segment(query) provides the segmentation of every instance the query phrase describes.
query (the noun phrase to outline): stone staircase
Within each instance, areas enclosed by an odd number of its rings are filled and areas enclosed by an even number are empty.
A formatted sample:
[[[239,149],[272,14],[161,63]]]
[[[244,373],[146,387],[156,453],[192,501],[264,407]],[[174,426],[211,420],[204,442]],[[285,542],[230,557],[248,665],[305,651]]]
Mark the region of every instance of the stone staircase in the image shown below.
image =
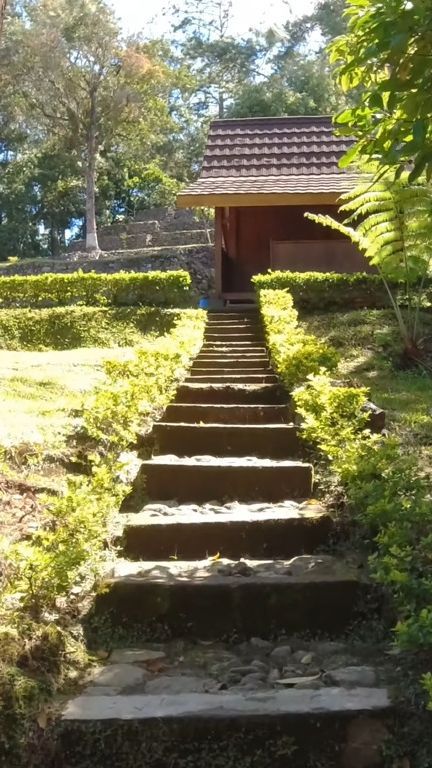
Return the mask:
[[[346,634],[368,589],[356,561],[323,554],[335,532],[331,517],[313,497],[313,467],[306,461],[288,397],[271,368],[256,313],[209,314],[204,343],[187,378],[153,432],[155,448],[152,458],[143,462],[133,495],[147,501],[138,512],[125,512],[122,556],[97,599],[90,619],[96,638],[102,627],[104,640],[114,647],[106,663],[95,670],[82,694],[67,704],[60,724],[56,768],[203,768],[311,768],[315,767],[370,768],[380,764],[379,753],[387,734],[392,709],[388,685],[392,674],[374,648],[350,641]]]

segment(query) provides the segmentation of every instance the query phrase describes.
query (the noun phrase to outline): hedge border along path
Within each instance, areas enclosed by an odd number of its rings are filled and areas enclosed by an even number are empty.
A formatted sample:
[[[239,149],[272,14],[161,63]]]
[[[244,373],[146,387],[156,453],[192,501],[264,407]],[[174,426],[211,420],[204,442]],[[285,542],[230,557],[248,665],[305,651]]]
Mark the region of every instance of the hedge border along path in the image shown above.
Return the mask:
[[[258,292],[264,289],[279,290],[290,290],[296,309],[304,311],[332,311],[364,308],[373,309],[385,308],[390,305],[389,298],[381,279],[377,274],[359,273],[337,273],[273,271],[257,275],[253,278],[254,287]]]
[[[67,306],[78,304],[89,306],[134,306],[138,305],[180,307],[190,304],[191,277],[185,270],[167,271],[157,271],[142,273],[129,273],[103,274],[78,272],[66,275],[58,274],[48,274],[32,276],[22,276],[0,277],[0,308],[25,307],[44,307]]]

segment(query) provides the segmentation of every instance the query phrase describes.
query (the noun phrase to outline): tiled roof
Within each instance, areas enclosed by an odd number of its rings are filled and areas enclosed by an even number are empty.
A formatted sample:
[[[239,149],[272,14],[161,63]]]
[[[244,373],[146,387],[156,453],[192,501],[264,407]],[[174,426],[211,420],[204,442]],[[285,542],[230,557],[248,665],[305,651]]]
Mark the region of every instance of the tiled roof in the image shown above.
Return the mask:
[[[270,193],[274,194],[333,193],[341,194],[352,189],[356,182],[357,178],[354,174],[341,173],[337,174],[303,175],[272,176],[268,175],[247,177],[243,176],[201,178],[186,188],[182,194],[195,195],[250,194],[263,194]]]
[[[228,176],[263,176],[342,173],[338,166],[338,161],[352,144],[352,140],[335,136],[331,116],[254,118],[230,120],[214,120],[210,126],[201,174],[201,178]]]
[[[341,193],[351,188],[355,182],[355,175],[343,172],[337,164],[353,142],[348,138],[335,136],[331,116],[308,116],[304,117],[253,118],[226,120],[216,120],[211,123],[201,172],[199,179],[181,192],[180,196],[217,194],[308,193],[336,192]]]

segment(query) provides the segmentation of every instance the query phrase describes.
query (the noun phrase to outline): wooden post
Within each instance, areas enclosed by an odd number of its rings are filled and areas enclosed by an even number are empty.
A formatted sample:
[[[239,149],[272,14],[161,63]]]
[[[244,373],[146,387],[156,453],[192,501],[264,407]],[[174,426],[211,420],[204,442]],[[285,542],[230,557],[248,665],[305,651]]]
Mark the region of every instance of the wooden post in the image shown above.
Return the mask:
[[[222,244],[223,240],[222,227],[222,208],[218,207],[215,210],[215,286],[216,298],[219,299],[222,297]]]

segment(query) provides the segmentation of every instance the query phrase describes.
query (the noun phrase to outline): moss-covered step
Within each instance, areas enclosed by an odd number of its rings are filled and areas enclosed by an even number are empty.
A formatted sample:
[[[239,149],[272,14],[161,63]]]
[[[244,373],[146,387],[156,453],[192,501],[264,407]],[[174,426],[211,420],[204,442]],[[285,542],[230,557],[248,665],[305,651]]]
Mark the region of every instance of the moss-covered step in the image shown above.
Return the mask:
[[[257,457],[276,459],[284,459],[296,457],[300,452],[300,444],[297,427],[291,424],[263,424],[257,425],[239,424],[207,424],[168,422],[163,421],[154,424],[152,432],[155,439],[156,448],[155,453],[168,454],[174,454],[178,456],[191,456],[202,454],[217,456],[232,456],[243,457],[253,455]]]
[[[204,502],[214,500],[260,501],[277,502],[290,498],[301,499],[310,497],[312,493],[313,477],[312,465],[301,461],[260,459],[251,456],[240,458],[203,456],[187,457],[179,457],[172,455],[159,455],[142,463],[137,479],[138,488],[144,477],[147,496],[149,500],[175,499],[186,502]]]
[[[178,403],[204,403],[227,404],[281,404],[287,402],[289,396],[280,384],[218,384],[196,383],[191,382],[182,385],[178,388],[175,400]]]
[[[334,526],[331,517],[318,503],[311,501],[301,502],[287,501],[279,504],[243,504],[236,502],[225,505],[206,504],[201,506],[192,504],[173,506],[158,504],[147,504],[139,514],[125,514],[123,536],[121,541],[123,557],[135,560],[167,560],[171,557],[177,557],[182,560],[198,560],[217,553],[226,558],[250,557],[255,559],[292,557],[300,553],[312,554],[321,546],[327,543]]]
[[[281,424],[291,422],[293,414],[289,404],[278,405],[224,404],[203,404],[173,403],[168,406],[163,417],[168,422],[224,424]]]
[[[302,768],[306,765],[327,765],[336,768],[355,766],[374,768],[380,764],[380,755],[391,726],[392,705],[389,693],[385,688],[369,688],[353,689],[330,688],[314,691],[281,691],[270,693],[196,693],[162,696],[138,694],[110,696],[83,695],[69,702],[65,708],[57,732],[56,766],[67,768],[135,768],[204,768],[288,768]]]
[[[320,632],[337,633],[345,630],[355,617],[357,600],[367,587],[360,579],[357,568],[333,557],[321,555],[304,555],[283,561],[229,560],[180,561],[175,560],[148,562],[118,561],[111,576],[105,582],[95,601],[90,626],[99,626],[100,620],[114,632],[126,631],[140,640],[161,640],[173,637],[191,637],[205,639],[226,639],[232,637],[271,637],[280,632]]]

